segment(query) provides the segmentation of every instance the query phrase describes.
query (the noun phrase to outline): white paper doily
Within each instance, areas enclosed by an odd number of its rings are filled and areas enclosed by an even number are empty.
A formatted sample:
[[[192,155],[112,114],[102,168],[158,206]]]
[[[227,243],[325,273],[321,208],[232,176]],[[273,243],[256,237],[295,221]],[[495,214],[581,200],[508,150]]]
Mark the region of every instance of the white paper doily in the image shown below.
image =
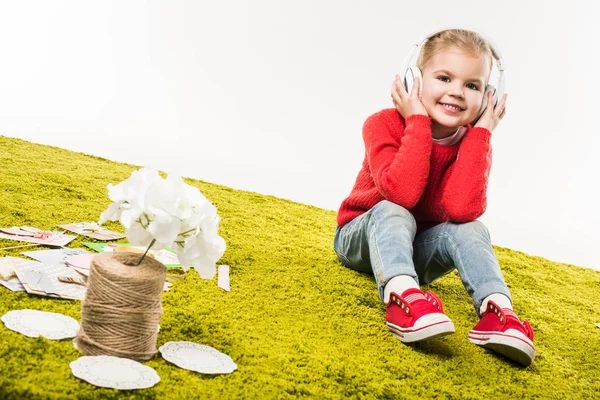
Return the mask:
[[[79,323],[74,319],[63,314],[26,309],[22,310],[13,310],[6,313],[1,318],[7,328],[30,337],[36,338],[42,336],[48,339],[57,340],[75,337],[79,329]]]
[[[125,358],[110,356],[83,356],[69,364],[74,376],[78,378],[86,381],[96,386],[124,390],[128,390],[150,388],[160,381],[160,378],[155,370],[136,361]]]
[[[191,342],[183,341],[177,342],[167,342],[158,349],[164,359],[182,368],[206,374],[225,374],[233,372],[237,367],[233,360],[227,355],[220,352],[212,347]]]

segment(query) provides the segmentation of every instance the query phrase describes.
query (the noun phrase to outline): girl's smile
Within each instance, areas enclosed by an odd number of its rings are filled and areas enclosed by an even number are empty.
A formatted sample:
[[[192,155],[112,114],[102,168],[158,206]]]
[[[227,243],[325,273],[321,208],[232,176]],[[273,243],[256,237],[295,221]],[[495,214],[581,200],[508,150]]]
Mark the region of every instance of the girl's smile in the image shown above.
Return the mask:
[[[447,103],[438,103],[439,107],[440,105],[444,110],[446,112],[450,114],[456,114],[460,112],[464,111],[464,109],[455,104]]]

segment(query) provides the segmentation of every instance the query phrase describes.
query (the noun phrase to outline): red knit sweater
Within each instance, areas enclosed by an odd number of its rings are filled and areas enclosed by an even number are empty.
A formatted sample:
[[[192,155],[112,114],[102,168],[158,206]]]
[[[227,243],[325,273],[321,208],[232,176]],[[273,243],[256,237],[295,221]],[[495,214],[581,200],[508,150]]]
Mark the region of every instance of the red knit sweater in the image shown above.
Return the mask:
[[[423,115],[414,115],[404,120],[396,109],[385,109],[369,117],[363,125],[363,137],[365,145],[365,159],[350,195],[342,202],[337,217],[338,226],[342,226],[370,209],[382,200],[388,200],[409,210],[415,218],[419,230],[448,221],[463,223],[475,220],[485,212],[487,202],[486,191],[491,162],[490,131],[484,128],[469,128],[460,142],[450,146],[445,146],[432,142],[431,119]]]

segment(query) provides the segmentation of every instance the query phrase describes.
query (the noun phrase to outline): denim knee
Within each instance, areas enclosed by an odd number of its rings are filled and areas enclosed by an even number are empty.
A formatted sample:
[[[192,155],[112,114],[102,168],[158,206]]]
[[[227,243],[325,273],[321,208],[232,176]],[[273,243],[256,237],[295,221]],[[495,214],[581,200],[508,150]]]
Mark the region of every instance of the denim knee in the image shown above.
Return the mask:
[[[376,204],[373,209],[373,213],[376,219],[380,221],[388,218],[392,218],[396,217],[401,219],[411,232],[416,232],[417,228],[416,220],[410,211],[403,207],[395,203],[391,202],[387,200],[383,200]]]
[[[490,235],[488,229],[485,224],[478,220],[469,222],[457,224],[452,222],[454,228],[453,233],[453,241],[458,244],[460,244],[464,242],[468,243],[474,240],[480,241],[482,240],[486,242],[491,244],[491,240]]]

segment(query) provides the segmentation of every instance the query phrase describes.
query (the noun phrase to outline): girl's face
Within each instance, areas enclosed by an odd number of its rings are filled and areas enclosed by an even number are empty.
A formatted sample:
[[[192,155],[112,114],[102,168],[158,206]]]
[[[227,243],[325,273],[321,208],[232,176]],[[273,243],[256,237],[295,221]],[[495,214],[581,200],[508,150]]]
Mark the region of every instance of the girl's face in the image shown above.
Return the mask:
[[[459,127],[467,125],[475,119],[481,106],[485,88],[489,78],[490,68],[489,59],[483,56],[470,53],[455,47],[439,50],[423,69],[423,88],[421,98],[422,103],[432,120],[432,133],[435,138],[442,138],[453,134]]]

